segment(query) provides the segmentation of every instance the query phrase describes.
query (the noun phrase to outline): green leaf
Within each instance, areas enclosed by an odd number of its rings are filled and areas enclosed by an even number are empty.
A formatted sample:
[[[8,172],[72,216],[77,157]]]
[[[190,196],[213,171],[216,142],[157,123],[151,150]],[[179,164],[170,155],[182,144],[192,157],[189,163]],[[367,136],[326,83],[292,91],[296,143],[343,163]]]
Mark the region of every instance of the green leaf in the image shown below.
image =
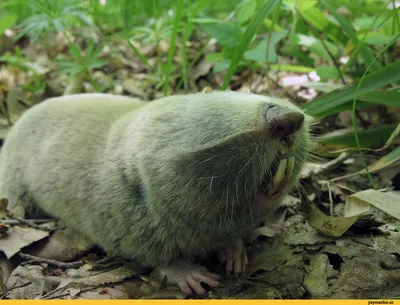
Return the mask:
[[[370,172],[374,172],[391,165],[400,160],[400,147],[398,147],[383,157],[381,158],[373,164],[369,166],[369,168]]]
[[[296,8],[299,10],[307,10],[312,8],[316,5],[318,1],[316,0],[299,0],[297,1],[296,2]]]
[[[339,89],[317,98],[311,102],[303,105],[303,108],[310,116],[321,117],[338,112],[333,111],[339,106],[353,99],[356,92],[358,83]],[[363,80],[358,90],[358,96],[361,96],[392,83],[400,80],[400,60],[386,66],[375,72],[367,75]]]
[[[253,37],[265,18],[270,14],[274,7],[278,4],[280,0],[266,0],[260,8],[257,13],[253,18],[247,28],[242,38],[241,39],[239,44],[233,55],[229,68],[225,76],[223,84],[220,90],[226,90],[231,79],[247,48]]]
[[[249,50],[244,53],[244,58],[247,60],[251,60],[255,61],[259,63],[266,63],[267,43],[268,39],[266,38],[258,43],[255,48]],[[288,31],[284,31],[280,32],[273,32],[271,36],[271,40],[269,44],[268,59],[268,63],[275,63],[277,60],[276,47],[277,43],[283,39],[287,35]]]
[[[78,63],[83,63],[84,61],[81,52],[80,48],[74,43],[71,43],[69,46],[69,50],[72,56]]]
[[[86,64],[90,63],[92,60],[92,55],[94,48],[94,43],[93,39],[90,39],[88,42],[88,43],[85,54],[85,60]]]
[[[305,47],[310,48],[310,50],[318,55],[318,56],[328,60],[330,60],[330,58],[329,54],[320,40],[310,35],[297,34],[292,37],[294,43]],[[338,55],[339,51],[338,47],[334,44],[324,39],[324,43],[330,52],[334,55]]]
[[[4,32],[4,31],[11,28],[15,24],[17,20],[17,16],[13,15],[8,15],[10,16],[5,16],[1,17],[0,22],[0,37]]]
[[[94,51],[91,58],[92,60],[92,61],[97,59],[99,56],[104,47],[104,45],[102,44],[98,46]]]
[[[93,62],[88,65],[88,68],[93,69],[100,68],[107,64],[108,62],[108,60],[106,59],[100,59],[102,60],[98,60]]]
[[[362,96],[356,98],[359,100],[366,102],[377,104],[381,104],[394,107],[400,107],[400,91],[392,91],[383,90],[379,91],[376,91],[370,92]]]
[[[390,43],[395,37],[395,35],[385,35],[378,33],[370,33],[365,37],[364,42],[371,45],[385,45]],[[365,35],[359,35],[363,37]]]
[[[333,79],[337,79],[341,76],[336,68],[337,67],[325,66],[318,66],[317,68],[316,66],[316,71],[322,82]]]
[[[215,52],[217,53],[210,53],[206,55],[206,61],[210,63],[215,63],[222,60],[223,58],[224,60],[224,54],[220,52]]]
[[[360,146],[364,148],[377,148],[383,146],[390,137],[393,132],[396,128],[398,124],[384,124],[378,127],[360,131],[358,133],[358,138],[360,142]],[[336,150],[348,148],[357,146],[355,141],[354,132],[352,128],[348,128],[350,129],[340,130],[320,136],[317,140],[329,150]]]
[[[229,68],[231,61],[232,60],[226,59],[222,59],[222,60],[216,63],[213,69],[213,73],[217,73],[225,70]]]
[[[387,18],[383,16],[379,16],[381,17],[366,17],[358,18],[354,20],[353,25],[357,28],[361,30],[369,30],[371,26],[374,22],[375,25],[382,25],[382,24]]]
[[[338,13],[336,9],[330,0],[321,0],[321,3],[325,9],[327,9],[335,18],[340,24],[343,30],[356,46],[359,46],[359,51],[364,60],[366,66],[372,63],[371,69],[377,70],[383,66],[376,59],[374,62],[374,56],[370,49],[365,45],[363,41],[358,40],[356,32],[352,26],[346,18]]]
[[[306,83],[302,83],[302,87],[311,88],[321,92],[327,93],[343,87],[344,87],[343,85],[339,84],[328,83],[322,82],[318,82],[316,83],[312,82],[308,82]]]
[[[246,22],[254,15],[256,10],[257,4],[256,0],[244,0],[246,1],[242,3],[244,4],[238,9],[236,16],[239,22],[242,24]]]
[[[347,37],[343,34],[343,29],[332,22],[329,19],[320,9],[316,7],[311,7],[313,8],[298,10],[301,14],[307,21],[309,23],[319,31],[325,34],[327,38],[331,39],[333,41],[344,45],[347,41]]]
[[[209,34],[209,35],[213,37],[223,46],[230,48],[236,48],[239,44],[242,37],[242,33],[241,29],[237,24],[225,22],[218,22],[211,23],[205,23],[200,26]]]
[[[129,39],[127,39],[128,44],[132,50],[135,54],[135,55],[139,57],[144,64],[149,68],[152,69],[152,68],[146,57],[135,47]]]
[[[313,54],[314,53],[319,57],[326,60],[330,60],[332,58],[331,57],[323,44],[319,41],[318,43],[314,43],[311,47],[310,50]],[[331,44],[325,44],[332,55],[336,57],[338,54],[338,48],[334,46]]]
[[[299,73],[309,73],[313,71],[314,69],[315,68],[305,66],[295,65],[276,64],[271,64],[269,68],[272,70],[283,71]]]

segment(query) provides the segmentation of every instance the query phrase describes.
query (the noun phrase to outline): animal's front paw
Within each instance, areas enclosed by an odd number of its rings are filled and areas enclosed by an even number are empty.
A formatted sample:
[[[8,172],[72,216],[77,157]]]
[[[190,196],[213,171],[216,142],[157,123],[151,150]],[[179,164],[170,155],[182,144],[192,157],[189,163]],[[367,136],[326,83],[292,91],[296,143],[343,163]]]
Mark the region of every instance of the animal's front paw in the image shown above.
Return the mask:
[[[166,276],[169,283],[177,284],[181,291],[187,295],[192,295],[194,291],[197,295],[203,295],[207,292],[201,284],[201,283],[205,283],[212,288],[217,288],[220,284],[219,280],[220,276],[216,274],[210,272],[204,267],[199,265],[187,263],[182,262],[170,265],[166,267],[158,268],[156,271],[157,274],[163,278]]]
[[[220,252],[220,261],[226,263],[226,272],[229,274],[233,272],[237,276],[245,272],[249,263],[245,248],[242,239],[238,239],[237,241],[233,243],[225,249]]]

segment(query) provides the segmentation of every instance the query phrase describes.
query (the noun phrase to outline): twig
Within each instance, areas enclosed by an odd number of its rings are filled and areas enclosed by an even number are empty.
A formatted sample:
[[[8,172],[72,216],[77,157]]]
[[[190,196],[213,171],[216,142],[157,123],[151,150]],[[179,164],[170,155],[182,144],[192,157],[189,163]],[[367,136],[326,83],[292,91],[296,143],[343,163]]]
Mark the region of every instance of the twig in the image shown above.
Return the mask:
[[[19,253],[19,257],[24,260],[28,260],[27,261],[20,264],[23,265],[34,263],[39,264],[44,263],[55,266],[57,267],[66,269],[71,268],[78,268],[83,265],[83,261],[69,262],[62,262],[55,260],[42,258],[27,254],[21,253]]]
[[[40,298],[41,299],[47,300],[52,299],[59,299],[66,296],[70,296],[70,295],[69,291],[68,293],[66,293],[58,295],[46,297]]]
[[[0,219],[0,223],[11,225],[21,224],[21,223],[28,225],[35,224],[40,224],[54,221],[53,219],[17,219],[13,218],[15,219]],[[22,223],[21,221],[21,220],[24,221]],[[28,223],[23,223],[24,222],[26,222]],[[41,227],[38,228],[42,229]]]
[[[27,286],[33,283],[29,282],[26,282],[26,283],[6,289],[6,290],[0,297],[0,299],[4,299],[4,298],[7,294],[13,290],[20,288],[26,287]]]
[[[39,300],[40,299],[44,299],[51,298],[51,296],[49,296],[57,292],[61,291],[61,292],[68,288],[70,283],[67,284],[67,285],[59,287],[56,288],[51,291],[50,291],[44,295],[40,296]],[[60,296],[59,294],[58,296]]]
[[[6,215],[8,216],[18,223],[15,224],[22,224],[27,226],[33,228],[45,231],[51,232],[57,229],[58,228],[52,228],[52,229],[44,227],[41,226],[36,224],[38,222],[36,221],[28,220],[20,218],[15,217],[11,215]],[[0,221],[0,222],[5,223],[4,221]],[[7,221],[11,221],[9,220],[4,220]],[[55,220],[51,220],[49,221],[53,221]]]
[[[313,172],[316,175],[320,175],[320,174],[333,168],[335,168],[341,164],[347,159],[349,155],[347,152],[343,152],[336,158],[330,161],[323,165],[318,169]]]
[[[52,291],[41,297],[39,298],[42,299],[52,299],[61,298],[65,296],[71,296],[71,293],[63,293],[58,295],[54,295],[52,296],[50,295],[60,290],[64,290],[68,288],[68,285],[66,285],[66,286],[58,288]],[[84,292],[90,291],[98,288],[102,286],[103,285],[99,285],[97,286],[92,286],[81,289],[80,290],[77,294],[78,295]]]

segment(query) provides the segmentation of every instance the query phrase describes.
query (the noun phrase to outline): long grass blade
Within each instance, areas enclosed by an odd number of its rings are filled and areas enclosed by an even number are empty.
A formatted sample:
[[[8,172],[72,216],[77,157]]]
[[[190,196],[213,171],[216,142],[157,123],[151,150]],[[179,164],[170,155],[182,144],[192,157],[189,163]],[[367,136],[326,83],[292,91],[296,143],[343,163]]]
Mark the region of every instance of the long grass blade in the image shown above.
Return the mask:
[[[316,99],[311,102],[304,105],[303,109],[309,114],[316,117],[323,117],[333,109],[347,102],[352,100],[357,92],[358,97],[367,93],[381,88],[396,81],[400,80],[400,60],[399,60],[382,68],[377,71],[366,76],[358,88],[358,83],[342,88],[333,91]]]
[[[230,65],[226,74],[224,80],[221,90],[226,90],[231,79],[242,57],[253,37],[265,18],[270,14],[274,7],[278,4],[280,0],[270,0],[264,2],[264,3],[258,12],[253,18],[246,30],[231,60]]]
[[[172,69],[172,61],[174,53],[175,53],[177,32],[178,32],[178,28],[182,13],[184,4],[184,0],[178,0],[177,7],[175,12],[175,16],[174,20],[172,33],[171,38],[169,51],[167,64],[165,68],[165,73],[163,91],[164,95],[166,96],[168,92],[168,88],[169,74]]]

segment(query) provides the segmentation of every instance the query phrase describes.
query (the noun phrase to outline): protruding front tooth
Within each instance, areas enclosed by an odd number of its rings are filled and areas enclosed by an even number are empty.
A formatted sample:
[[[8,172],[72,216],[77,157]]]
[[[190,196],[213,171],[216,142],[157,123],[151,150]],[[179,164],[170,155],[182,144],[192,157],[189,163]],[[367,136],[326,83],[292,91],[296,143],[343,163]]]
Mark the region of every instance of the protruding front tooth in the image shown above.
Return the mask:
[[[290,156],[288,160],[288,164],[286,169],[285,178],[287,180],[289,180],[291,177],[292,176],[295,163],[295,156]]]
[[[282,159],[279,164],[278,168],[274,177],[273,178],[273,189],[275,189],[282,181],[285,175],[285,173],[287,165],[287,159]]]

